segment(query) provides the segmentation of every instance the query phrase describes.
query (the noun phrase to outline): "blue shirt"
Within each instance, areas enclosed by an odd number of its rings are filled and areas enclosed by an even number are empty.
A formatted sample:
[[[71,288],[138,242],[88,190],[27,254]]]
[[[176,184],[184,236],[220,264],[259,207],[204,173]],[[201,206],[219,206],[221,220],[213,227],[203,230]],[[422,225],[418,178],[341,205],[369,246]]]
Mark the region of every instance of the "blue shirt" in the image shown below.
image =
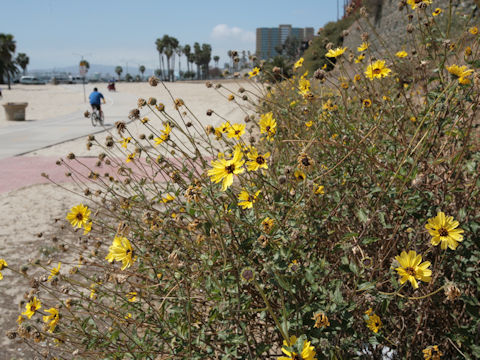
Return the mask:
[[[101,93],[97,91],[93,91],[89,96],[90,104],[95,105],[100,105],[101,103],[101,99],[103,99],[104,98],[102,94]]]

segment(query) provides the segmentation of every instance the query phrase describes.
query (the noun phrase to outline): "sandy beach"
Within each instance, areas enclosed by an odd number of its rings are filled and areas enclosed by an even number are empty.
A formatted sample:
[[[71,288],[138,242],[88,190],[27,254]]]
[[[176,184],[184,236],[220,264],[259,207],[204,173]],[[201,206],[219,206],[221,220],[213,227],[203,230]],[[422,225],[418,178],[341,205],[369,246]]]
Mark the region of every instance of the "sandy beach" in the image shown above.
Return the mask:
[[[86,135],[76,139],[56,144],[54,138],[49,146],[29,152],[23,156],[0,159],[5,174],[0,178],[0,210],[3,215],[3,220],[0,224],[0,258],[5,259],[10,266],[19,269],[31,259],[39,257],[47,260],[49,255],[44,251],[53,235],[58,229],[55,219],[63,221],[69,209],[81,201],[80,197],[49,183],[40,173],[52,171],[52,176],[57,176],[56,181],[65,181],[69,179],[61,174],[55,175],[55,160],[72,152],[78,157],[84,157],[93,160],[101,149],[93,148],[89,152],[86,147]],[[221,117],[205,115],[208,109],[212,109],[230,122],[243,122],[246,114],[237,104],[248,105],[236,95],[235,101],[227,101],[226,96],[242,87],[255,92],[255,84],[242,81],[227,81],[221,90],[223,95],[219,93],[213,88],[207,88],[204,82],[178,83],[167,84],[171,96],[163,86],[152,87],[145,83],[117,83],[117,93],[107,93],[106,84],[95,84],[106,97],[107,103],[104,107],[107,123],[109,114],[122,114],[124,120],[128,122],[128,112],[137,106],[137,99],[155,97],[159,102],[163,102],[168,112],[174,114],[175,110],[171,97],[181,98],[204,126],[210,125],[217,126],[223,121]],[[0,135],[8,129],[26,125],[39,126],[50,119],[75,114],[80,117],[88,107],[83,98],[83,90],[81,85],[19,85],[15,84],[9,92],[2,84],[3,94],[0,104],[11,102],[28,102],[27,115],[27,122],[12,122],[6,120],[2,108],[0,108]],[[29,287],[28,281],[4,268],[4,279],[0,282],[2,315],[0,319],[0,329],[3,335],[7,331],[16,327],[15,321],[21,310],[19,304]],[[32,354],[22,345],[3,336],[0,339],[0,360],[9,359],[32,359]],[[127,126],[134,137],[145,132],[145,127],[139,120]],[[149,116],[154,126],[161,127],[161,121],[155,118],[148,109],[143,108],[140,116]],[[110,132],[115,132],[115,127],[95,135],[101,143]],[[94,85],[87,84],[87,97]],[[66,184],[72,189],[74,184]],[[251,99],[255,97],[247,92]]]

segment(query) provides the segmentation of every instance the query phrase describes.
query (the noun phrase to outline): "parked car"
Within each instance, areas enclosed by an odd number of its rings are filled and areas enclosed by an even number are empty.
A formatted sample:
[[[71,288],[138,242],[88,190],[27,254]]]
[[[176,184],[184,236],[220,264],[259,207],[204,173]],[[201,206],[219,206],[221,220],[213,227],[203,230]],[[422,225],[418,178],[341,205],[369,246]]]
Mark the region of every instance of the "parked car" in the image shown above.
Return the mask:
[[[20,83],[23,84],[46,84],[46,82],[34,76],[22,76],[20,79]]]
[[[88,80],[86,78],[79,76],[69,76],[69,83],[72,84],[77,84],[88,83]]]

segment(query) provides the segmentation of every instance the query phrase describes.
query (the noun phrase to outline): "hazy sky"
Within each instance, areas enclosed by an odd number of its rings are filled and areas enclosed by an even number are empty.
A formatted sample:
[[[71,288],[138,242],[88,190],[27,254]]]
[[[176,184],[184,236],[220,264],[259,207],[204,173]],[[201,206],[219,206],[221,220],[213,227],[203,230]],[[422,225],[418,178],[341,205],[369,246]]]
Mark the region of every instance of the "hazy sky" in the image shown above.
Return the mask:
[[[51,68],[78,64],[82,54],[92,64],[119,65],[137,68],[140,63],[152,69],[158,66],[158,56],[154,43],[156,39],[166,34],[177,37],[181,45],[197,42],[211,44],[213,49],[212,54],[221,56],[221,65],[227,59],[226,52],[231,49],[255,51],[255,28],[260,27],[275,27],[281,24],[291,24],[296,27],[314,27],[316,31],[327,22],[337,18],[337,0],[255,0],[228,1],[224,0],[185,0],[181,1],[143,0],[0,0],[0,33],[11,33],[17,42],[17,52],[25,52],[30,58],[29,69]]]

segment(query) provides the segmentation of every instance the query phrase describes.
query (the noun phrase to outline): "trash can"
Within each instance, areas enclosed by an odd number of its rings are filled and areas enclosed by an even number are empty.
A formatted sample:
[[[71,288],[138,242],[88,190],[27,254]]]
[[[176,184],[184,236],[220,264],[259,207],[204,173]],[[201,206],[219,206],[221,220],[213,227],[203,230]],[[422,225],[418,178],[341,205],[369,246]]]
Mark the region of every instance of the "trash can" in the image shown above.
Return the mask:
[[[25,110],[28,105],[27,101],[23,103],[18,103],[8,102],[10,103],[3,104],[4,110],[5,108],[6,119],[9,120],[17,121],[21,121],[25,120]]]

